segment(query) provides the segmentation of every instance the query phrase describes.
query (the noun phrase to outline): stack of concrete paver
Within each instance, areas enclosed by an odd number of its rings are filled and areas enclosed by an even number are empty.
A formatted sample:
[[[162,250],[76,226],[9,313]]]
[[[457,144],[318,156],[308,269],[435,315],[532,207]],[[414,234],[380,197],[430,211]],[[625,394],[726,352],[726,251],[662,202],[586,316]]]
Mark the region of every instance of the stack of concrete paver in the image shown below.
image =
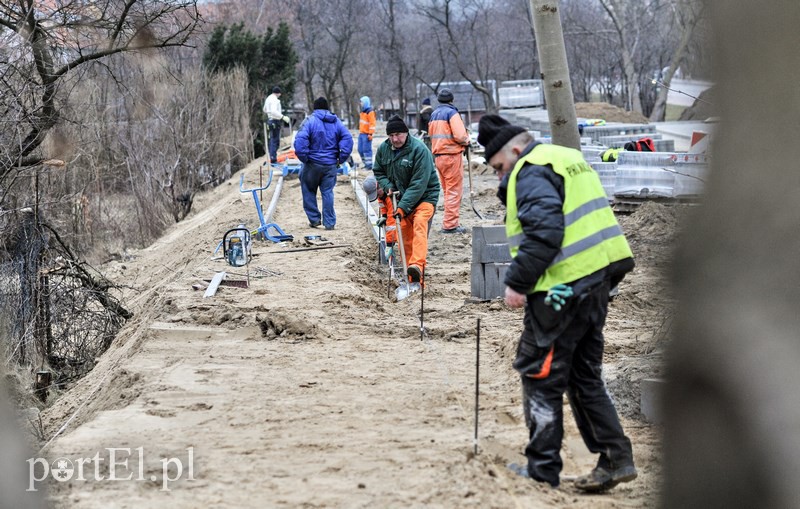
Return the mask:
[[[503,282],[504,277],[510,263],[511,259],[504,225],[473,226],[472,234],[471,294],[473,298],[488,300],[503,296],[505,289]]]
[[[634,135],[639,137],[648,136],[656,133],[656,127],[651,124],[609,124],[601,126],[584,126],[582,135],[589,137],[595,142],[600,143],[600,138],[608,136],[629,135]]]
[[[613,201],[617,168],[617,162],[593,162],[589,161],[590,166],[597,172],[605,192],[610,201]]]

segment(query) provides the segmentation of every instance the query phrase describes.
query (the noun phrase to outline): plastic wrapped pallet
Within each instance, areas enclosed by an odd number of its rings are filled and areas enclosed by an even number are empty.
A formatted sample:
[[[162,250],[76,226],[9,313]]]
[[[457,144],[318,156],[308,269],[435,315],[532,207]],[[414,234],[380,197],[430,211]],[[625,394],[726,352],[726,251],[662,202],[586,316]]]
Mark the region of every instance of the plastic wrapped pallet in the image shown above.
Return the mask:
[[[616,181],[617,163],[615,162],[590,162],[590,166],[597,172],[603,187],[610,202],[613,201],[615,190]]]
[[[691,198],[702,194],[703,183],[708,170],[707,156],[681,153],[653,152],[619,152],[614,195],[620,197],[651,198]]]

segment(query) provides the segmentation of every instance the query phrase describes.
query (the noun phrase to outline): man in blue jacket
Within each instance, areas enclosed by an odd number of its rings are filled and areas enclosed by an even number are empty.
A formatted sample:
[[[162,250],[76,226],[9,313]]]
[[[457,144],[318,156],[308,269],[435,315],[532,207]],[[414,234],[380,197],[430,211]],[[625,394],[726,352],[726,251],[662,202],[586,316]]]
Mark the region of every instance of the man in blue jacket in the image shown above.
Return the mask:
[[[336,223],[333,189],[336,183],[338,165],[347,161],[353,150],[353,137],[340,120],[330,111],[327,99],[319,96],[313,103],[314,111],[305,121],[296,136],[294,144],[295,153],[303,164],[300,174],[301,187],[303,198],[303,207],[309,221],[310,226],[315,228],[323,224],[326,230],[333,230]],[[317,192],[318,188],[322,198],[322,214],[320,214],[317,202]]]

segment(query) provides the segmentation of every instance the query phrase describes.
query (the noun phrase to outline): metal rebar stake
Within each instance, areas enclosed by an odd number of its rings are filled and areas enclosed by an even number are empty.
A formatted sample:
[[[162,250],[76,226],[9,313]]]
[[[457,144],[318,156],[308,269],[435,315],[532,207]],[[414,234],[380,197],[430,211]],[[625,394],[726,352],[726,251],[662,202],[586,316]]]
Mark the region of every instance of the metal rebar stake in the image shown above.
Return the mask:
[[[420,281],[421,291],[420,318],[420,340],[423,341],[425,329],[424,328],[424,306],[425,284],[425,268],[423,265],[422,273]]]
[[[480,350],[480,337],[481,319],[477,318],[476,334],[477,332],[476,341],[476,369],[475,392],[475,406],[474,429],[474,436],[473,440],[474,448],[474,453],[477,457],[478,451],[478,435],[479,401],[479,372]]]

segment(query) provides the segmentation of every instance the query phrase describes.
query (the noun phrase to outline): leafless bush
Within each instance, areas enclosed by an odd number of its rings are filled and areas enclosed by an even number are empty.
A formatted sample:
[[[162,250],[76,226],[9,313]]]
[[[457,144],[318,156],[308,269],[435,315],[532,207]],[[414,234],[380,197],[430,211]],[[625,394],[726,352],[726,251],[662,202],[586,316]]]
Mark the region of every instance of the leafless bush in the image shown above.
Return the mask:
[[[243,166],[253,154],[248,125],[246,74],[241,71],[211,76],[197,69],[174,73],[169,72],[168,62],[158,57],[126,57],[115,60],[114,66],[92,74],[73,90],[64,115],[70,123],[55,131],[48,142],[70,150],[70,172],[60,174],[50,191],[51,196],[62,196],[60,217],[69,218],[69,230],[81,240],[77,244],[119,241],[121,235],[128,245],[145,245],[155,238],[171,223],[179,221],[190,212],[195,194],[205,187],[212,186],[228,178],[233,171]],[[121,202],[130,207],[127,224],[113,225],[120,217],[116,209]]]
[[[106,350],[124,321],[132,316],[113,295],[114,286],[76,257],[53,228],[39,221],[33,211],[25,211],[20,220],[12,224],[16,231],[4,233],[6,238],[14,239],[13,243],[7,245],[7,255],[0,265],[0,309],[4,310],[0,318],[0,337],[5,338],[5,358],[18,364],[31,367],[31,371],[50,369],[55,370],[57,382],[65,382],[82,375],[93,367],[96,358]]]
[[[96,251],[99,244],[121,250],[132,244],[142,245],[159,235],[168,224],[180,220],[190,212],[195,193],[228,178],[232,171],[249,161],[252,149],[249,141],[246,76],[240,70],[226,75],[208,76],[198,70],[170,75],[165,60],[118,58],[118,71],[87,73],[64,98],[62,117],[66,122],[51,131],[43,148],[69,161],[66,169],[46,169],[40,166],[16,173],[13,197],[16,205],[35,204],[30,208],[18,206],[6,211],[0,220],[0,310],[0,338],[4,338],[5,358],[34,370],[51,369],[60,384],[80,376],[93,367],[96,358],[106,350],[129,314],[113,297],[113,286],[72,253]]]

